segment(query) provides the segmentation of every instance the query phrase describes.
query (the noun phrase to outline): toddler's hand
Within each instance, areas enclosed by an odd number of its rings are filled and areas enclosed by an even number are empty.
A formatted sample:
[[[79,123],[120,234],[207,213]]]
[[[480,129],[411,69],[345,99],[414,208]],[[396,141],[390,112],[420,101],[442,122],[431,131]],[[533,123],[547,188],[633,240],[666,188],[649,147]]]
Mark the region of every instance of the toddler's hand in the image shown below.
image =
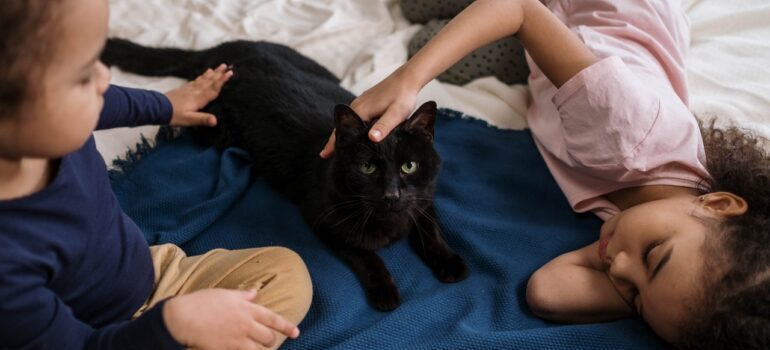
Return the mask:
[[[257,293],[255,290],[245,291],[218,289],[205,289],[188,294],[175,297],[165,302],[163,313],[165,323],[172,337],[185,346],[203,350],[238,349],[259,349],[272,346],[275,342],[274,330],[291,338],[297,338],[300,330],[292,323],[270,310],[252,302]]]
[[[232,77],[233,73],[224,63],[214,70],[209,69],[193,81],[189,82],[182,87],[168,91],[166,95],[169,99],[173,107],[173,114],[170,123],[173,126],[216,126],[216,118],[213,114],[199,112],[200,109],[204,107],[218,96],[223,85]]]
[[[374,142],[380,142],[396,127],[408,118],[415,106],[416,98],[420,88],[404,70],[398,69],[384,80],[362,94],[352,102],[350,107],[364,120],[368,121],[376,117],[381,116],[369,132],[369,138]],[[320,154],[321,158],[327,158],[334,152],[335,134],[334,131]]]

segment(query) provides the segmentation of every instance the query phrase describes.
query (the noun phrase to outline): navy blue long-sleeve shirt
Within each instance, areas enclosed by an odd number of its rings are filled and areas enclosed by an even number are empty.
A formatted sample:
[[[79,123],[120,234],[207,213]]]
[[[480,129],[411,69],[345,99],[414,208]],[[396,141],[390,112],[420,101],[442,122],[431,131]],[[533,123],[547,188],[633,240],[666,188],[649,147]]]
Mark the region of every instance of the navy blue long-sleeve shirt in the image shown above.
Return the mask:
[[[153,291],[154,274],[149,248],[140,230],[132,220],[123,213],[111,189],[104,163],[91,136],[82,148],[62,158],[51,182],[43,190],[24,197],[0,202],[0,349],[177,349],[181,347],[170,335],[163,321],[162,304],[155,306],[134,321],[129,320]],[[111,86],[105,94],[105,101],[98,125],[98,129],[151,124],[168,124],[172,114],[171,104],[165,96],[156,92]]]

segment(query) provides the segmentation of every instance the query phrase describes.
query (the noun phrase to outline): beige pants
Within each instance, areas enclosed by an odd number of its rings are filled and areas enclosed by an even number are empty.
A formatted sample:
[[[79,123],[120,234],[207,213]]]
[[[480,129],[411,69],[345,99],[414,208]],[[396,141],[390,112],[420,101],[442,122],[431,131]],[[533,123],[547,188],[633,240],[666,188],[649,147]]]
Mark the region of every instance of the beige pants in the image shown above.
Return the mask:
[[[209,288],[219,288],[243,290],[255,289],[259,292],[253,302],[270,309],[297,325],[304,318],[309,308],[312,297],[312,286],[309,274],[305,265],[301,258],[291,250],[280,247],[271,247],[236,250],[215,249],[202,255],[188,257],[179,247],[171,244],[150,247],[155,273],[154,292],[133,317],[137,317],[156,303],[167,298]],[[278,348],[287,337],[276,332],[277,343],[271,349]]]

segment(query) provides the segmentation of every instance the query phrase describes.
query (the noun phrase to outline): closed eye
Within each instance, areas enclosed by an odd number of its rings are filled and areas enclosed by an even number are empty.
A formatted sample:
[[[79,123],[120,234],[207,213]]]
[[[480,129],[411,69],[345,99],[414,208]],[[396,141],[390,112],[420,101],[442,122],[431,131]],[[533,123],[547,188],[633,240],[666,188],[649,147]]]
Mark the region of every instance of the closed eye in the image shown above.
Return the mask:
[[[658,274],[667,264],[671,258],[674,247],[672,244],[667,245],[667,249],[661,252],[655,254],[661,257],[659,257],[655,266],[650,265],[652,258],[651,254],[658,251],[657,247],[664,247],[663,242],[656,242],[651,245],[644,255],[643,258],[647,271],[652,271],[649,275],[648,281],[653,281]]]
[[[642,254],[642,259],[645,266],[649,269],[649,267],[650,255],[654,248],[659,246],[662,243],[659,241],[655,241],[653,242],[647,246],[645,248]]]

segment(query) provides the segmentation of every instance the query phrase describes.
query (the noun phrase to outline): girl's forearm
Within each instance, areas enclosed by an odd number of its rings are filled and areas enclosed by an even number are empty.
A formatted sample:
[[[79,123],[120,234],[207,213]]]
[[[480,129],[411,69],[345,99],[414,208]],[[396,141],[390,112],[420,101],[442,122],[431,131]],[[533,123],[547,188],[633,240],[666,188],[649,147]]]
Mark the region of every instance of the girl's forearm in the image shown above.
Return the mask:
[[[442,72],[474,50],[504,37],[515,34],[543,72],[556,86],[560,86],[581,70],[595,62],[596,58],[570,30],[544,6],[537,0],[477,0],[453,19],[427,44],[401,68],[403,74],[418,90]]]
[[[432,39],[402,67],[404,74],[419,89],[472,51],[496,40],[516,33],[519,29],[523,20],[522,0],[477,0],[455,17]]]

